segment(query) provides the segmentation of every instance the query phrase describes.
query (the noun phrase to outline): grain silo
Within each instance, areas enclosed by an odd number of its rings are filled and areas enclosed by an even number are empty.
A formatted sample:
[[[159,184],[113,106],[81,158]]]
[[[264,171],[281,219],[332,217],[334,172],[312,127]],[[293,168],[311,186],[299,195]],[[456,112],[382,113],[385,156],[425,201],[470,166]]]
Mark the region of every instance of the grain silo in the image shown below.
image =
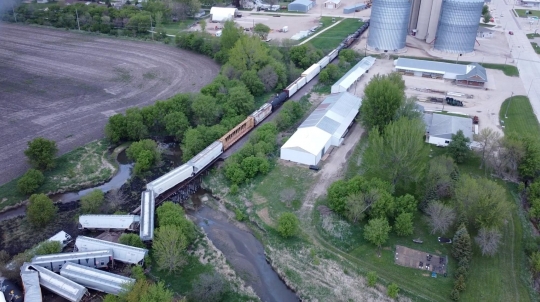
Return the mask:
[[[377,51],[392,51],[396,52],[406,47],[405,46],[408,26],[411,9],[411,0],[373,0],[371,13],[369,34],[367,44],[368,48]]]
[[[443,0],[442,6],[442,10],[434,46],[436,50],[453,53],[466,53],[473,52],[480,20],[482,9],[484,4],[484,0]]]
[[[429,43],[432,43],[435,37],[441,11],[442,0],[423,0],[420,5],[419,14],[417,22],[416,31],[415,37],[419,39],[424,40]]]

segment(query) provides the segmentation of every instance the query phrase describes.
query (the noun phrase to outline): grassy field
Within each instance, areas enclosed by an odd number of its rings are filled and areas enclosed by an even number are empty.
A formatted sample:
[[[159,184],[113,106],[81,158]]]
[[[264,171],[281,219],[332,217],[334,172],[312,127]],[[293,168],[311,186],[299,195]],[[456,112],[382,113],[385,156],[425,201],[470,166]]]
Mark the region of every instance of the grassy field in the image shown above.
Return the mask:
[[[182,31],[188,28],[188,26],[194,23],[196,21],[192,20],[182,20],[177,22],[163,25],[162,26],[167,34],[174,35],[178,34]]]
[[[342,41],[345,38],[350,34],[357,30],[357,29],[364,24],[356,19],[345,19],[335,26],[327,30],[319,35],[308,42],[316,48],[325,51],[333,49],[337,47]]]
[[[531,42],[531,46],[532,45],[534,49],[537,54],[540,54],[540,49],[539,45],[535,42]]]
[[[504,131],[508,133],[513,132],[521,134],[530,134],[540,138],[540,127],[528,98],[525,96],[514,96],[514,97],[506,99],[501,106],[500,115],[500,120],[504,122],[505,127]],[[507,118],[505,118],[505,111],[509,112],[506,114]]]
[[[530,39],[532,39],[536,37],[540,37],[540,34],[536,33],[537,34],[533,33],[529,33],[531,34],[526,34],[526,36]]]
[[[514,10],[517,14],[519,17],[523,17],[534,16],[540,17],[540,11],[536,10],[528,10],[531,13],[527,15],[526,12],[527,10],[525,9],[514,9]]]
[[[516,66],[502,64],[484,63],[483,63],[479,65],[481,65],[486,68],[491,69],[502,70],[505,75],[510,76],[516,77],[519,76],[519,71]],[[457,62],[453,60],[436,59],[420,57],[404,56],[392,56],[396,59],[399,57],[414,59],[430,61],[434,61],[451,63],[455,63]],[[466,65],[470,64],[473,62],[462,61],[458,61],[457,63],[459,64]]]
[[[46,193],[48,194],[61,191],[65,192],[89,187],[107,180],[113,176],[116,170],[116,161],[108,155],[107,148],[107,143],[104,141],[95,141],[57,158],[56,162],[56,166],[53,170],[44,172],[46,179],[44,184],[38,189],[37,193]],[[18,178],[0,186],[0,209],[16,204],[24,200],[29,197],[18,192],[17,187]]]

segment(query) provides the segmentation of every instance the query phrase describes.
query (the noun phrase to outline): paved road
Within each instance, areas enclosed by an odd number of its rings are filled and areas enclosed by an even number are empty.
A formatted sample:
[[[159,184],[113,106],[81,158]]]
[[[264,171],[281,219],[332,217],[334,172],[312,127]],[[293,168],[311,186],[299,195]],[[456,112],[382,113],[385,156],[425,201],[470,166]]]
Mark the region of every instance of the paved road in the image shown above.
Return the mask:
[[[540,112],[540,58],[535,52],[529,40],[525,34],[529,32],[527,28],[522,28],[519,23],[519,18],[516,18],[512,10],[513,6],[513,1],[497,0],[493,0],[497,8],[496,16],[504,15],[500,17],[501,23],[505,25],[505,34],[509,44],[512,58],[516,61],[520,74],[520,78],[528,94],[534,112],[538,119]],[[513,31],[514,35],[509,35],[509,31]]]

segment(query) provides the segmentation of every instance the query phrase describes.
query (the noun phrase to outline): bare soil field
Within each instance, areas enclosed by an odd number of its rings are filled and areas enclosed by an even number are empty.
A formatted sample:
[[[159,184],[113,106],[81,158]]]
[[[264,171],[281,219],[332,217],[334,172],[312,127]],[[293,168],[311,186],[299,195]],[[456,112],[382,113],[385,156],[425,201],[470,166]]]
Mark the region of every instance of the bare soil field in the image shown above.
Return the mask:
[[[23,153],[27,142],[39,136],[55,140],[62,154],[91,141],[103,137],[105,125],[109,116],[123,112],[130,107],[147,105],[181,92],[197,92],[217,75],[220,67],[209,58],[162,44],[124,40],[58,30],[1,23],[0,28],[0,164],[0,185],[22,174],[28,167]]]

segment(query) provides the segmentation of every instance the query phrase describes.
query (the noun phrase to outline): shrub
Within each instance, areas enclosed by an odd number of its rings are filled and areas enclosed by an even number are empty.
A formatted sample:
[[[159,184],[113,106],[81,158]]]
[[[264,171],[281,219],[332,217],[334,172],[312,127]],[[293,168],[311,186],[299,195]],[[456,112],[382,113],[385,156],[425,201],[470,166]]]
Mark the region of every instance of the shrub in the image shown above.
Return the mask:
[[[288,212],[284,213],[279,217],[278,222],[278,231],[282,237],[286,238],[294,236],[297,233],[299,224],[298,218],[292,213]]]
[[[387,291],[387,293],[389,297],[394,299],[397,298],[399,292],[399,288],[397,284],[393,283],[392,283],[388,286]]]
[[[38,245],[34,253],[36,255],[43,255],[56,254],[62,252],[62,244],[58,241],[45,241]]]
[[[54,160],[58,149],[55,141],[50,140],[40,137],[28,142],[28,148],[23,152],[28,158],[31,165],[37,169],[42,170],[48,170],[54,168],[55,164]]]
[[[232,186],[231,184],[230,192],[231,194],[236,195],[238,193],[239,189],[238,185],[237,184],[233,184]]]
[[[374,287],[377,281],[378,277],[375,271],[369,271],[367,275],[367,282],[368,286],[373,287]]]
[[[57,210],[53,203],[53,201],[44,194],[32,194],[30,198],[29,204],[26,211],[28,220],[34,227],[42,227],[46,225],[53,220],[56,214]]]
[[[104,199],[104,194],[101,190],[97,189],[95,189],[90,193],[82,197],[81,198],[81,208],[83,213],[97,213],[102,205],[103,205]]]
[[[145,246],[140,237],[136,234],[132,234],[124,233],[119,238],[119,243],[135,247],[144,248],[145,248]]]
[[[42,172],[38,170],[34,169],[30,169],[21,177],[17,183],[17,188],[21,193],[26,195],[34,193],[40,186],[44,183],[45,179]]]

